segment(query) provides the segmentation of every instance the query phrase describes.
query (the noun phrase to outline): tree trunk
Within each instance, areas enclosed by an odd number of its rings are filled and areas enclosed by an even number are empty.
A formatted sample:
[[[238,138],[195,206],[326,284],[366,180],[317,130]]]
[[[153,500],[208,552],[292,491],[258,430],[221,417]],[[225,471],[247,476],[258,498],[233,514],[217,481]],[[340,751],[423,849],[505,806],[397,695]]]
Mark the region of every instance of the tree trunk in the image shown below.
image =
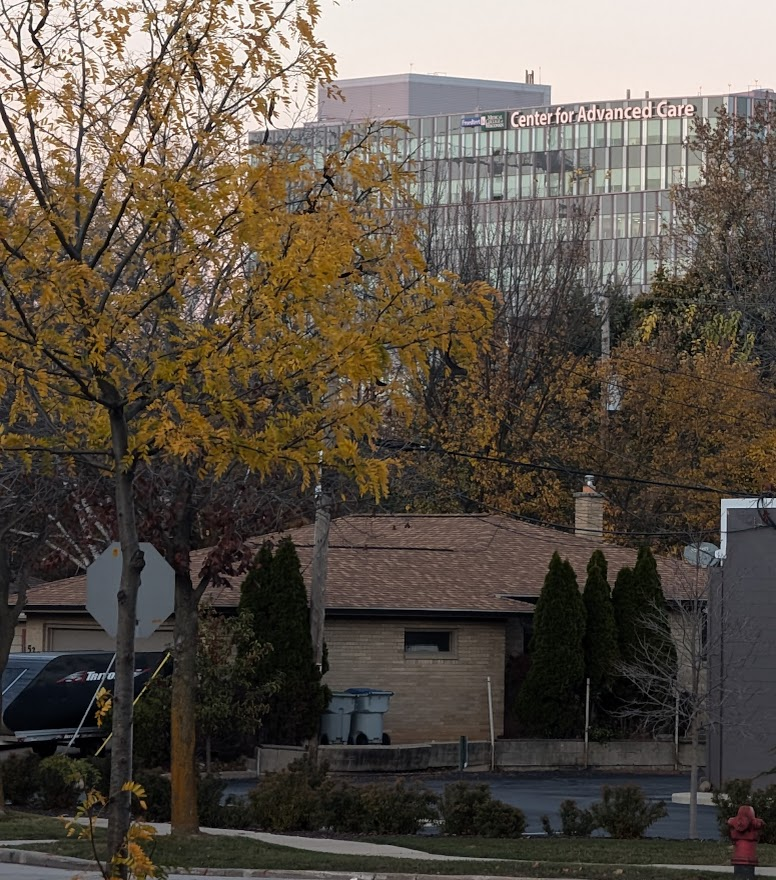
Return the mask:
[[[119,538],[122,554],[122,567],[118,598],[115,674],[112,705],[112,723],[111,778],[108,814],[108,849],[109,857],[121,851],[124,847],[131,820],[131,797],[129,792],[122,791],[122,786],[132,780],[132,735],[135,661],[135,636],[137,600],[144,559],[139,547],[133,492],[134,470],[126,464],[129,452],[128,431],[124,411],[120,406],[110,410],[110,419],[114,464],[116,507]]]
[[[0,679],[6,668],[14,637],[18,619],[26,604],[27,572],[25,566],[14,576],[10,562],[8,549],[4,544],[0,544]],[[0,819],[6,815],[4,789],[1,765],[0,768]],[[2,689],[0,687],[0,733],[7,735],[11,733],[6,727],[2,719],[4,708]],[[11,605],[12,590],[16,586],[16,597]]]
[[[174,639],[174,663],[172,685],[171,750],[171,792],[172,800],[171,823],[173,833],[189,834],[198,832],[197,783],[195,764],[196,732],[196,657],[198,633],[197,596],[193,589],[190,575],[176,572],[176,589]]]
[[[697,824],[698,798],[698,773],[699,765],[698,758],[699,736],[699,718],[693,717],[691,728],[691,746],[692,750],[691,761],[690,785],[689,824],[688,839],[697,839],[698,835]]]

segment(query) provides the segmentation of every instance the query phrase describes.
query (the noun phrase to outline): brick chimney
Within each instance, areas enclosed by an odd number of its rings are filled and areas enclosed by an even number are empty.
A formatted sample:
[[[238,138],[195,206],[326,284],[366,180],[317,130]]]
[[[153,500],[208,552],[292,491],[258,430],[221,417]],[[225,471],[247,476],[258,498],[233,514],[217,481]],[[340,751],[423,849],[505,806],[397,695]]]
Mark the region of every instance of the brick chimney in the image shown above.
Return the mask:
[[[582,491],[574,493],[575,505],[575,534],[593,539],[603,539],[603,522],[604,496],[596,491],[593,475],[586,475]]]

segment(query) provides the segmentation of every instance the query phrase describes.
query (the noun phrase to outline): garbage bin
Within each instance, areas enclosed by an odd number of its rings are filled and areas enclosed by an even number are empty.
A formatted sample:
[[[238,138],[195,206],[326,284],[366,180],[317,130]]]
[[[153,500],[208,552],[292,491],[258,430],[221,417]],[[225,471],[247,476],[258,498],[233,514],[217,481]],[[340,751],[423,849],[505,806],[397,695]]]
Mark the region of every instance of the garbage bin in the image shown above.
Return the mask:
[[[383,716],[388,710],[393,692],[380,689],[363,687],[347,689],[346,693],[355,696],[355,707],[351,716],[350,737],[352,742],[358,745],[373,744],[390,744],[390,737],[383,732]]]
[[[350,739],[351,716],[356,704],[356,696],[350,693],[334,692],[320,720],[320,743],[324,745],[336,743],[353,743]]]

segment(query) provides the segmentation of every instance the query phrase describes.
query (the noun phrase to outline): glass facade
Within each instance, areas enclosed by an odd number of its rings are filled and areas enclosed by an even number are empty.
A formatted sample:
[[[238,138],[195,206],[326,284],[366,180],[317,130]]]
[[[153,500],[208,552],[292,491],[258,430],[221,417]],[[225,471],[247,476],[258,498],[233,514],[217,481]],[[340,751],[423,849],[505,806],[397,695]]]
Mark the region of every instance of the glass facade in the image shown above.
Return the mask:
[[[645,287],[658,267],[671,259],[668,231],[672,223],[671,186],[699,181],[702,158],[686,146],[695,118],[715,119],[721,106],[738,115],[751,113],[753,97],[749,95],[718,95],[583,103],[482,113],[452,114],[397,120],[402,124],[389,132],[397,158],[410,160],[417,173],[415,195],[424,206],[479,205],[482,218],[493,217],[505,203],[540,203],[542,216],[563,224],[570,215],[590,217],[589,254],[586,283],[594,289],[611,283],[636,293]],[[349,126],[312,124],[294,131],[294,141],[302,141],[319,164]],[[273,132],[271,140],[287,138],[289,132]]]

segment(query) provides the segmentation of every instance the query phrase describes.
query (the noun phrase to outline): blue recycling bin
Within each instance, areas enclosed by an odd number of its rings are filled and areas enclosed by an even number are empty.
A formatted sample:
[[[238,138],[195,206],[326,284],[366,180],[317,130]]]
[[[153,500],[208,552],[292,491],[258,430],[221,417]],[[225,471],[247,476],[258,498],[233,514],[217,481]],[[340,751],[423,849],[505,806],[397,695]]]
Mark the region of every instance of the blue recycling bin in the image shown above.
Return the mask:
[[[352,693],[334,692],[320,720],[320,735],[319,740],[322,745],[352,743],[350,739],[351,716],[356,704],[357,697]]]
[[[390,702],[393,692],[375,688],[362,687],[347,689],[345,693],[353,695],[355,699],[355,706],[351,716],[350,735],[351,742],[358,745],[375,744],[390,745],[390,738],[383,730],[383,715],[388,711]]]

